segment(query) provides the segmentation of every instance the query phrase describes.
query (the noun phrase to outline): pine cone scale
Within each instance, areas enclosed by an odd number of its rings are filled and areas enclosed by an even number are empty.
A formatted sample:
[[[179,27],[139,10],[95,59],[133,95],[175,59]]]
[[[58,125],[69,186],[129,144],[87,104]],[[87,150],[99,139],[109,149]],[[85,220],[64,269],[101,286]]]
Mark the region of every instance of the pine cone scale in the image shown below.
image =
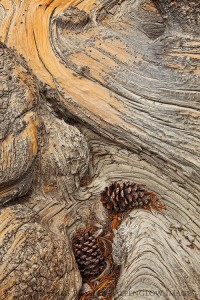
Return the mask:
[[[97,239],[96,239],[90,231],[86,230],[82,230],[75,235],[73,239],[73,246],[75,257],[77,263],[82,276],[83,280],[86,280],[91,278],[100,274],[105,267],[105,261],[102,253],[99,247]]]
[[[144,185],[135,183],[125,182],[121,185],[117,182],[113,182],[110,186],[105,188],[101,195],[101,201],[105,208],[106,208],[111,212],[116,213],[123,212],[126,210],[133,208],[143,208],[149,206],[154,200],[154,203],[158,200],[157,195],[154,193],[147,191]]]

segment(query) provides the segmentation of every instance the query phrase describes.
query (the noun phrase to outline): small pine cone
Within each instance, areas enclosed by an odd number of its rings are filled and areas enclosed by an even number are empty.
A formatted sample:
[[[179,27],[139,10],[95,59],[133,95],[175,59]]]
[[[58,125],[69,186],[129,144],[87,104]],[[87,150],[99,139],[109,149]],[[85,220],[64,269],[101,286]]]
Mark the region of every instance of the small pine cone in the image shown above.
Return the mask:
[[[152,201],[153,198],[155,203],[155,194],[151,193],[146,190],[144,185],[134,183],[126,182],[124,182],[121,186],[118,182],[113,182],[110,186],[105,188],[101,195],[101,202],[103,203],[104,207],[108,209],[110,212],[117,213],[123,212],[130,209],[141,208],[142,208],[146,207],[150,205]]]
[[[91,231],[85,229],[75,234],[73,238],[73,242],[72,242],[75,258],[82,276],[83,280],[86,280],[97,276],[102,272],[105,267],[106,264],[102,253],[99,247],[97,240]]]

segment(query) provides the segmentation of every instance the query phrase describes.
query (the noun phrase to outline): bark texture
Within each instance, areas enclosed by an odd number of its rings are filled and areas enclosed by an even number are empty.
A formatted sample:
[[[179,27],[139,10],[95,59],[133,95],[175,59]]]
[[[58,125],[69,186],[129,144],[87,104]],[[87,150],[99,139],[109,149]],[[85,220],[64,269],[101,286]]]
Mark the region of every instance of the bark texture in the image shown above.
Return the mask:
[[[108,216],[100,201],[100,193],[113,179],[120,182],[128,180],[143,184],[161,196],[167,207],[166,213],[160,214],[141,210],[133,211],[124,219],[115,237],[113,253],[116,263],[123,264],[116,292],[116,299],[200,299],[200,266],[199,262],[200,246],[199,214],[200,188],[200,112],[200,54],[200,40],[199,1],[171,0],[108,0],[81,1],[41,0],[1,0],[0,9],[0,74],[0,259],[0,299],[53,299],[76,299],[81,286],[81,278],[72,252],[71,238],[75,231],[84,226],[92,213],[100,228]]]

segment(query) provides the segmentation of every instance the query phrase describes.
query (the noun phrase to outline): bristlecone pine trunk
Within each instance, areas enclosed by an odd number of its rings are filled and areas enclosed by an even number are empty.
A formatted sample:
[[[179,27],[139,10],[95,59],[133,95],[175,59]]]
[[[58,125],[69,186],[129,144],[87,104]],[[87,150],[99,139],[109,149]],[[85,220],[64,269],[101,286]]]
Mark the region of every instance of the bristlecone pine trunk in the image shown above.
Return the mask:
[[[122,266],[115,292],[115,300],[144,299],[200,300],[200,231],[199,227],[200,199],[200,0],[48,0],[0,0],[0,248],[0,300],[73,300],[77,299],[82,285],[82,274],[87,271],[85,267],[79,270],[72,244],[74,234],[87,225],[89,217],[98,232],[102,232],[103,227],[110,219],[110,215],[101,202],[101,192],[113,182],[134,182],[157,195],[166,206],[166,210],[159,211],[143,209],[143,201],[135,202],[142,208],[132,209],[123,215],[120,227],[114,231],[113,252],[114,263]],[[110,198],[107,209],[123,211],[124,205],[131,206],[127,196],[123,198],[115,208]],[[81,254],[86,255],[87,251],[83,253],[86,246],[84,242]],[[89,292],[92,287],[86,284],[84,288]]]

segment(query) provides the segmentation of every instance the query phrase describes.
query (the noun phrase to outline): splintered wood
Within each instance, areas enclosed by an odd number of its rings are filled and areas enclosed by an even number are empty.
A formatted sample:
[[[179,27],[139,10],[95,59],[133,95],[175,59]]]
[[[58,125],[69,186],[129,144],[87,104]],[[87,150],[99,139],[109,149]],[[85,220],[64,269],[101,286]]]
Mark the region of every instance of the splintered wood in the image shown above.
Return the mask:
[[[82,282],[81,273],[85,281],[81,294],[82,300],[94,298],[124,300],[129,296],[134,298],[146,295],[152,300],[151,294],[140,294],[141,290],[172,300],[200,300],[200,266],[199,262],[200,250],[199,210],[200,192],[200,57],[199,0],[28,0],[0,0],[0,209],[0,300],[75,300],[80,293]],[[101,225],[101,233],[93,222],[94,233],[75,243],[76,262],[72,247],[72,239],[75,233],[87,223],[91,213],[95,214],[96,223]],[[108,186],[104,192],[101,203],[99,197],[105,186]],[[162,195],[161,202],[157,195]]]

